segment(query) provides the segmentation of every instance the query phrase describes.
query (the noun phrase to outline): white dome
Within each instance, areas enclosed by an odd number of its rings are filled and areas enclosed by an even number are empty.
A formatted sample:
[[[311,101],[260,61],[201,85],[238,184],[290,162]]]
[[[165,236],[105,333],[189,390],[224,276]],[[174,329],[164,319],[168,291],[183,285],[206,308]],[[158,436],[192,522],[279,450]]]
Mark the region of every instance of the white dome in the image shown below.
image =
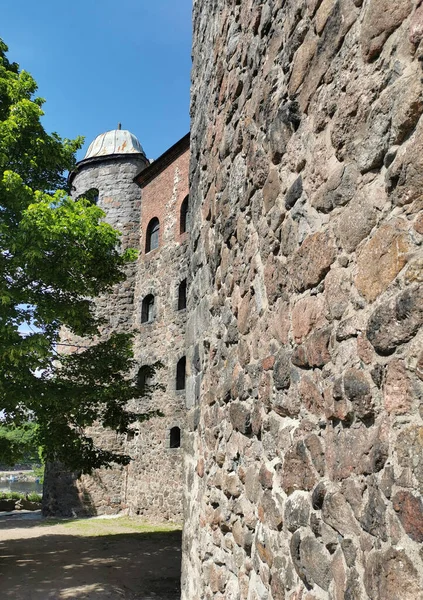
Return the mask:
[[[108,156],[116,154],[144,154],[141,144],[133,134],[127,130],[118,129],[103,133],[96,137],[89,147],[83,160],[97,157]]]

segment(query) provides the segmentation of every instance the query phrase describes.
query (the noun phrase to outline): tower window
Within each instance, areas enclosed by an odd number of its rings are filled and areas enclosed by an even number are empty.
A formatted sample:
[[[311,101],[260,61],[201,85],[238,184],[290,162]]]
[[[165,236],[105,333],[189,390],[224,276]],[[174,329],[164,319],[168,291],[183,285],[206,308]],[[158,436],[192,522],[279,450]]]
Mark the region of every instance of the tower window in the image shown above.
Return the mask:
[[[186,357],[184,356],[178,361],[176,371],[176,390],[185,390],[186,368]]]
[[[141,319],[141,323],[148,323],[153,321],[154,317],[155,299],[153,295],[149,294],[143,299],[142,304]]]
[[[181,234],[185,233],[188,229],[188,206],[189,196],[187,195],[184,199],[181,205],[180,212],[180,234]]]
[[[82,198],[84,198],[90,202],[92,204],[97,204],[99,199],[99,190],[96,188],[90,188],[90,189],[86,191],[78,197],[78,200]]]
[[[179,448],[181,445],[181,431],[179,427],[172,427],[170,431],[169,447],[172,448]]]
[[[159,247],[159,236],[160,226],[158,218],[154,217],[149,223],[147,228],[146,237],[146,241],[145,252],[147,253]]]
[[[178,289],[178,310],[182,310],[186,308],[187,300],[187,281],[185,278],[184,280],[180,282]]]

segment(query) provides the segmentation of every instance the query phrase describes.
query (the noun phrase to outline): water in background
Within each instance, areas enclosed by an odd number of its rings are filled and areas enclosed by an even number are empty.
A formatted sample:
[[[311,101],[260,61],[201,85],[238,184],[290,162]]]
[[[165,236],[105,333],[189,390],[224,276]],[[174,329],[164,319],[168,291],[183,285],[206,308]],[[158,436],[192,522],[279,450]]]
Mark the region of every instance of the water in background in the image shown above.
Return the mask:
[[[17,492],[27,494],[34,492],[41,494],[43,487],[41,483],[34,481],[10,481],[4,480],[0,482],[0,492]]]

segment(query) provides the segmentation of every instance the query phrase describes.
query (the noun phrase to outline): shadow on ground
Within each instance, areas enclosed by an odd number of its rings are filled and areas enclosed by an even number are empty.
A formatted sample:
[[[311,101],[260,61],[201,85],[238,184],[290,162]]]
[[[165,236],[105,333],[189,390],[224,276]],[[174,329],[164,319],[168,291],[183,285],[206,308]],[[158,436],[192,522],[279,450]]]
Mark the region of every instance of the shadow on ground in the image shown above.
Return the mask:
[[[31,537],[25,537],[24,531],[3,530],[0,545],[0,576],[1,598],[15,600],[60,600],[64,599],[87,600],[119,599],[132,600],[175,600],[180,599],[181,531],[129,533],[97,536],[66,535],[53,533],[44,534],[45,528],[34,529],[35,521],[21,521],[19,525],[25,524],[30,530]],[[12,534],[20,536],[7,539],[7,535]],[[4,516],[0,521],[0,526],[4,524]]]
[[[41,511],[24,512],[19,511],[7,512],[0,512],[0,531],[11,529],[25,529],[33,527],[38,527],[44,525],[46,526],[50,524],[48,520],[42,520]]]

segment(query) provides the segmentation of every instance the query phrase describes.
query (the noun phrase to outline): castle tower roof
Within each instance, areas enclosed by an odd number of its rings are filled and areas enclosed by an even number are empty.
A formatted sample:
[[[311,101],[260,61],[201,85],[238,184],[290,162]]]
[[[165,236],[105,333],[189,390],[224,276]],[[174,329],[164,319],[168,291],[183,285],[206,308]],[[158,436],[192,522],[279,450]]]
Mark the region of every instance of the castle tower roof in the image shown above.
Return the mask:
[[[105,132],[97,136],[90,145],[83,160],[85,160],[115,155],[130,154],[141,154],[145,156],[143,149],[138,139],[129,130],[123,130],[119,127],[118,129]]]
[[[77,168],[68,174],[68,181],[71,186],[75,177],[87,167],[95,165],[100,166],[110,161],[129,162],[138,164],[138,172],[150,164],[141,145],[137,137],[127,130],[122,130],[119,124],[117,129],[105,132],[97,136],[90,144],[84,158],[77,163]]]

